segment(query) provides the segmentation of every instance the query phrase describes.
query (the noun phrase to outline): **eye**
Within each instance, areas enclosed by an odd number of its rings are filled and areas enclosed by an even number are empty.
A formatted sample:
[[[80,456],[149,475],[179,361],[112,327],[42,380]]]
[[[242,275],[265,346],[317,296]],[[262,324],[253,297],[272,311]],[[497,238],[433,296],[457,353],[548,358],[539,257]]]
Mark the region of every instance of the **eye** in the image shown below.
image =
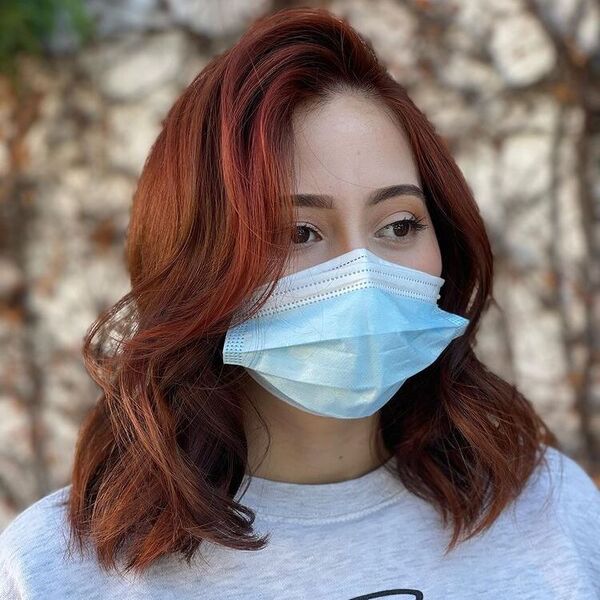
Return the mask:
[[[429,226],[423,223],[422,224],[423,218],[411,217],[393,222],[378,231],[391,231],[393,236],[388,236],[394,241],[404,238],[413,233],[416,233],[427,228]],[[379,236],[383,238],[387,236]]]
[[[427,228],[429,226],[422,222],[425,219],[412,216],[411,217],[396,221],[380,229],[379,232],[384,231],[389,231],[393,234],[390,236],[381,235],[377,237],[387,237],[393,241],[400,241],[404,238],[408,237],[411,233],[416,233]],[[308,223],[299,223],[295,225],[292,237],[293,244],[299,247],[308,245],[316,240],[311,238],[311,233],[318,235],[321,239],[321,235],[318,229]]]
[[[307,239],[307,237],[310,237],[310,232],[314,232],[318,235],[320,235],[317,229],[307,223],[300,223],[295,226],[295,231],[292,237],[293,243],[302,246],[300,245],[306,244],[310,241],[315,241]]]

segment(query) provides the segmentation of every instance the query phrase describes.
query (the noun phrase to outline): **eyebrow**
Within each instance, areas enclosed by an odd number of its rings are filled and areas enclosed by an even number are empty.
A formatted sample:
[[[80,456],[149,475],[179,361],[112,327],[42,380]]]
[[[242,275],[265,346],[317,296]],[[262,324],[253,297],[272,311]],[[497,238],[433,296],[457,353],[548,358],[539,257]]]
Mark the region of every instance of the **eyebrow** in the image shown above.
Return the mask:
[[[414,196],[420,198],[425,204],[426,200],[423,190],[419,186],[412,184],[399,184],[381,188],[375,191],[368,197],[367,206],[371,206],[390,198],[400,196]],[[311,194],[293,194],[292,199],[295,206],[302,207],[325,208],[329,209],[333,208],[334,199],[331,195]]]

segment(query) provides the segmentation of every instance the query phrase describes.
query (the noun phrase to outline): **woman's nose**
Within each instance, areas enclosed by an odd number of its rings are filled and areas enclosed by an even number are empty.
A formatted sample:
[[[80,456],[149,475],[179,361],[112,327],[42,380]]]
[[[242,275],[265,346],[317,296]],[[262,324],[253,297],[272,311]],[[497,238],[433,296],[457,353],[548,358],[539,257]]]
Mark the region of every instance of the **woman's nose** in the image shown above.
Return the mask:
[[[331,250],[333,251],[332,257],[360,248],[368,248],[368,243],[367,236],[363,231],[346,231],[335,238],[335,242],[332,246]]]

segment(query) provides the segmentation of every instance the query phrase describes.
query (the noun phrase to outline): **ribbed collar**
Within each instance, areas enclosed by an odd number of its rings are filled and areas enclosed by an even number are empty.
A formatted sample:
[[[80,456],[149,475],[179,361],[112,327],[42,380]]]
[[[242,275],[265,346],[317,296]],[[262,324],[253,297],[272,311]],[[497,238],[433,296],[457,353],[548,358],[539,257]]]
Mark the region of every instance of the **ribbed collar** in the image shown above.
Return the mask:
[[[373,470],[356,478],[333,483],[315,484],[304,484],[276,481],[254,476],[245,475],[235,498],[256,512],[258,518],[267,518],[271,520],[304,521],[342,520],[354,515],[375,510],[398,499],[407,491],[396,474],[396,459],[394,455],[390,459]],[[247,482],[249,488],[243,493]]]

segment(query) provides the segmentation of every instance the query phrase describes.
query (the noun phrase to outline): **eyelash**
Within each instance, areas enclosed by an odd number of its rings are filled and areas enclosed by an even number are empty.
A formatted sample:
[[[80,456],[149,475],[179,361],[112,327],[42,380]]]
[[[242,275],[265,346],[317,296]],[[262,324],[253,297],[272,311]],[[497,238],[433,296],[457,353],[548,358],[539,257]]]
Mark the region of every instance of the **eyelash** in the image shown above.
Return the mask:
[[[409,228],[409,232],[405,235],[395,238],[398,240],[408,237],[411,233],[415,234],[422,230],[426,229],[428,226],[421,221],[425,220],[422,217],[418,218],[415,216],[395,221],[383,227],[382,229],[386,229],[401,224],[407,224]],[[313,226],[307,223],[298,223],[295,228],[306,228],[320,235],[320,232]],[[311,242],[303,242],[299,243],[295,243],[296,246],[301,247],[309,244]],[[396,240],[392,240],[392,243],[396,243]]]

